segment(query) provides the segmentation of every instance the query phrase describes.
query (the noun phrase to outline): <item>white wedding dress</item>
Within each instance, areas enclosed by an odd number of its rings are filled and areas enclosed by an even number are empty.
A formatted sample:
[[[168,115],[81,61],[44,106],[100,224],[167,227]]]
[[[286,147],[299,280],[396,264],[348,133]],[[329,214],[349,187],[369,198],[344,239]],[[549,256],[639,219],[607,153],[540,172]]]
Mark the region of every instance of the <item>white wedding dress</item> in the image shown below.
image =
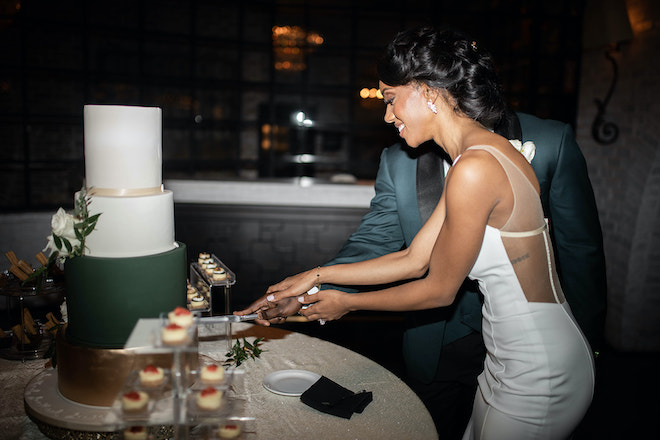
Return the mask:
[[[490,146],[475,146],[470,149],[482,149],[491,153],[499,162],[507,173],[515,198],[514,208],[507,222],[500,230],[487,226],[480,253],[468,277],[477,280],[484,295],[483,316],[483,336],[487,350],[484,370],[478,378],[478,387],[471,419],[463,440],[481,439],[561,439],[569,437],[585,414],[592,400],[594,384],[594,365],[590,347],[575,320],[561,290],[555,268],[552,248],[538,193],[522,172],[502,153]]]

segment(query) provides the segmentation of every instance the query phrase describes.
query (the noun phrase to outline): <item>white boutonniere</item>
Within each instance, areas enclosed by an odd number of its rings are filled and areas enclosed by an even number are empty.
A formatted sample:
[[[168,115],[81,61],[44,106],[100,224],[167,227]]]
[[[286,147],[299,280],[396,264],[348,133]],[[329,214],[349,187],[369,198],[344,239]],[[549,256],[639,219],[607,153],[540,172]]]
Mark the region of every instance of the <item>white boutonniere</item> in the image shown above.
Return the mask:
[[[519,151],[520,151],[527,160],[530,164],[535,155],[535,151],[536,147],[533,141],[527,141],[523,144],[520,140],[515,139],[509,140],[512,145]]]

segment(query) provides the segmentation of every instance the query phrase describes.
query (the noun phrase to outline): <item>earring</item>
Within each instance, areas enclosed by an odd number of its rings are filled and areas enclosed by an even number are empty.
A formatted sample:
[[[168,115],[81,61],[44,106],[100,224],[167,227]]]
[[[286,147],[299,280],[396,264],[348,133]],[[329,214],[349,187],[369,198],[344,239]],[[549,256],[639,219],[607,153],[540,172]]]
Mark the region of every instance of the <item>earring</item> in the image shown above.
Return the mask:
[[[428,108],[435,114],[437,114],[437,108],[435,104],[429,99],[427,103]]]

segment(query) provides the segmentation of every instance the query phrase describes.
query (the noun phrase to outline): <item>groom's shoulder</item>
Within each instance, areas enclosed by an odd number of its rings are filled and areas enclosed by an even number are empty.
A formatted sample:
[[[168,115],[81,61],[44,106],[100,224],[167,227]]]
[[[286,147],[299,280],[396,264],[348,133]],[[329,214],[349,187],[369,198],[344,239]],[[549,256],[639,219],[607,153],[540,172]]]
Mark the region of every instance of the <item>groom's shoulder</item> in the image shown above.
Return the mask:
[[[523,135],[523,141],[530,140],[538,142],[541,142],[545,140],[560,141],[565,136],[572,133],[572,129],[570,125],[557,120],[548,119],[544,119],[525,113],[517,113],[520,122]]]
[[[414,161],[416,158],[414,152],[412,149],[400,143],[396,143],[385,148],[382,153],[381,157],[389,162],[410,161]]]

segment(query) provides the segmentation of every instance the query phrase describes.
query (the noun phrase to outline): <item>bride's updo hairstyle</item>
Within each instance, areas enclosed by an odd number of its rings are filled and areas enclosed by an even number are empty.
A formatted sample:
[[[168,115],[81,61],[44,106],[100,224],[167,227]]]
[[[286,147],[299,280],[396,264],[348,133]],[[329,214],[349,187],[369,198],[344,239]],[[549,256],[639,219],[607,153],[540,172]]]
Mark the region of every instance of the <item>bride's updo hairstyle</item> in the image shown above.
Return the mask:
[[[496,73],[492,56],[472,39],[454,30],[448,29],[439,29],[426,26],[398,33],[388,46],[378,65],[378,74],[381,81],[389,86],[398,86],[412,84],[425,84],[434,89],[445,89],[455,101],[458,111],[505,136],[511,139],[509,118],[510,114],[504,101],[502,89]]]

